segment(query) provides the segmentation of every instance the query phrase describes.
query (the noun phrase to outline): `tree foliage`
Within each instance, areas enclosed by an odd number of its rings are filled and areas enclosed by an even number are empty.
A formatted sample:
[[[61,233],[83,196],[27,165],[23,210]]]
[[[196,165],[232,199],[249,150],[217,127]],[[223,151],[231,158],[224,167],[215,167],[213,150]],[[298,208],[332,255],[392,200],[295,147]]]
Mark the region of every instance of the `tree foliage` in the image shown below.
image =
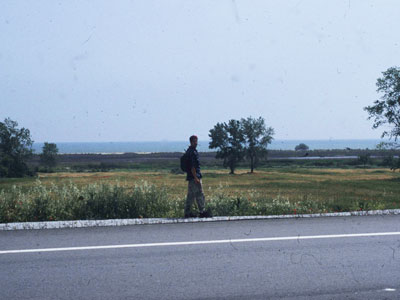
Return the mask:
[[[42,148],[42,154],[40,154],[40,160],[41,164],[48,168],[52,168],[56,166],[57,162],[57,158],[58,150],[57,146],[55,143],[51,143],[45,142],[43,147]]]
[[[210,149],[217,149],[216,158],[220,158],[223,159],[223,165],[230,168],[230,173],[233,174],[239,162],[243,161],[245,154],[245,150],[243,146],[244,138],[241,126],[240,121],[231,119],[226,123],[217,123],[214,128],[210,130],[209,136],[211,139],[209,146]]]
[[[238,164],[246,158],[249,159],[251,171],[252,173],[260,159],[265,158],[267,154],[267,145],[272,142],[274,132],[273,128],[265,126],[265,121],[261,116],[257,119],[249,117],[246,119],[242,118],[241,120],[231,120],[227,123],[218,123],[210,131],[209,136],[211,139],[209,146],[210,149],[217,149],[217,153],[216,158],[220,158],[224,160],[223,165],[230,168],[230,173],[234,175],[234,171]]]
[[[368,119],[373,119],[374,122],[373,127],[374,129],[385,126],[390,129],[383,132],[382,137],[387,137],[396,141],[400,134],[400,67],[392,67],[381,73],[382,77],[377,79],[377,92],[382,94],[380,100],[376,100],[372,106],[368,106],[363,109],[368,112],[369,116]]]
[[[302,143],[298,144],[300,145],[295,146],[295,151],[305,151],[309,150],[309,148],[306,144]]]
[[[267,145],[271,143],[273,138],[274,130],[272,127],[265,127],[265,121],[261,116],[257,119],[250,117],[246,119],[241,118],[241,125],[243,132],[245,143],[244,149],[245,147],[246,156],[250,161],[250,165],[251,173],[253,173],[254,169],[257,165],[259,161],[267,156]]]
[[[32,154],[32,148],[33,141],[31,140],[30,131],[25,128],[18,128],[18,123],[7,117],[4,122],[0,122],[0,177],[22,177],[27,175],[31,175],[26,162]]]

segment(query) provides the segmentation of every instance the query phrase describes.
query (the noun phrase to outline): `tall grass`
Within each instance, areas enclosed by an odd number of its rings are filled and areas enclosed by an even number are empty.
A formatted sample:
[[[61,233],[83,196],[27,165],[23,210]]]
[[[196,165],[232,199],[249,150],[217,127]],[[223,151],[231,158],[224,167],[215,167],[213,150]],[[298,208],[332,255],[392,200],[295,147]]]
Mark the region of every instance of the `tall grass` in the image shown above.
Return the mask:
[[[383,201],[377,200],[369,200],[349,199],[343,200],[335,197],[320,199],[311,194],[303,194],[301,197],[284,195],[279,194],[272,197],[268,197],[263,193],[254,189],[241,192],[234,196],[227,193],[229,187],[221,185],[214,190],[208,200],[208,205],[216,215],[232,216],[255,215],[271,215],[294,214],[305,214],[320,213],[365,210],[383,209],[390,208]]]
[[[34,221],[71,220],[95,219],[134,218],[170,217],[183,217],[184,197],[178,198],[169,196],[167,187],[154,185],[142,180],[129,187],[117,181],[113,183],[93,183],[81,186],[71,182],[61,185],[46,185],[37,179],[34,185],[27,188],[14,185],[8,189],[0,190],[0,223]],[[208,192],[206,203],[215,216],[266,215],[313,213],[391,208],[381,201],[349,199],[345,201],[334,197],[322,199],[318,199],[312,194],[305,194],[300,198],[291,198],[287,195],[266,196],[265,193],[252,189],[233,194],[229,193],[229,187],[221,184]]]
[[[47,187],[38,180],[33,187],[23,189],[14,185],[11,189],[0,191],[0,222],[12,222],[58,220],[97,219],[124,218],[143,218],[163,216],[167,216],[169,211],[173,207],[168,200],[166,189],[149,184],[145,181],[137,183],[130,189],[124,188],[117,182],[114,184],[107,183],[99,184],[89,184],[80,188],[72,182],[59,186],[53,184]]]

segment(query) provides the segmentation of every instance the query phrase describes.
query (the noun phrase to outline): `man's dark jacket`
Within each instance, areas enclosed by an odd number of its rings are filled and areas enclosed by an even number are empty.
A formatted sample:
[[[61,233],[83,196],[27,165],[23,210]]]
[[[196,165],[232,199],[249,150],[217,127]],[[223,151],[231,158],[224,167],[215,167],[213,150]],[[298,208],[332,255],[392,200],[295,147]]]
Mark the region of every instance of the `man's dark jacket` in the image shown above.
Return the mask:
[[[191,168],[194,167],[196,171],[197,178],[202,178],[202,175],[200,169],[199,155],[197,150],[193,147],[191,146],[187,149],[188,155],[189,167],[186,178],[187,181],[193,180],[194,178],[191,171]]]

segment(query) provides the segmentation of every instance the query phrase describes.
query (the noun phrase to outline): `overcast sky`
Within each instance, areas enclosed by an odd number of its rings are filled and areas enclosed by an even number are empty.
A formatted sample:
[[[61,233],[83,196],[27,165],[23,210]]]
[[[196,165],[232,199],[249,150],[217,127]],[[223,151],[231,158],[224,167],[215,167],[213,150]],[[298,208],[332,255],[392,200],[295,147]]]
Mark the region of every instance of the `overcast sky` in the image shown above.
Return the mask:
[[[113,1],[105,0],[77,1],[1,0],[0,8],[0,118],[9,117],[30,130],[35,142],[132,141],[183,140],[195,132],[201,140],[207,140],[209,131],[216,123],[249,116],[265,118],[267,125],[276,129],[275,139],[351,139],[380,138],[381,130],[371,130],[372,121],[368,121],[363,107],[372,104],[379,96],[376,92],[376,80],[386,68],[400,65],[400,0],[319,0],[251,1],[243,0],[207,1],[169,0]]]

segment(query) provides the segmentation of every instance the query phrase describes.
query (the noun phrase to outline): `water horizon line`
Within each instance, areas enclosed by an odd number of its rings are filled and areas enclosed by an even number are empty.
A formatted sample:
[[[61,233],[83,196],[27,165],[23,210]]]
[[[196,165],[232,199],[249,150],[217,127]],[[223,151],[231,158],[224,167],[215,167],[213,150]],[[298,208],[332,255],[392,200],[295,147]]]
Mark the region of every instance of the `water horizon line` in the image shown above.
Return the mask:
[[[93,143],[97,144],[106,143],[181,143],[185,142],[189,143],[189,140],[151,140],[147,141],[137,140],[132,140],[130,141],[34,141],[33,144],[55,143],[66,144],[71,143],[88,144]],[[330,138],[328,139],[273,139],[271,143],[278,141],[302,142],[317,142],[346,141],[377,141],[390,142],[386,139],[376,138],[340,138],[336,139]],[[205,140],[199,139],[199,142],[208,142],[211,140]]]

